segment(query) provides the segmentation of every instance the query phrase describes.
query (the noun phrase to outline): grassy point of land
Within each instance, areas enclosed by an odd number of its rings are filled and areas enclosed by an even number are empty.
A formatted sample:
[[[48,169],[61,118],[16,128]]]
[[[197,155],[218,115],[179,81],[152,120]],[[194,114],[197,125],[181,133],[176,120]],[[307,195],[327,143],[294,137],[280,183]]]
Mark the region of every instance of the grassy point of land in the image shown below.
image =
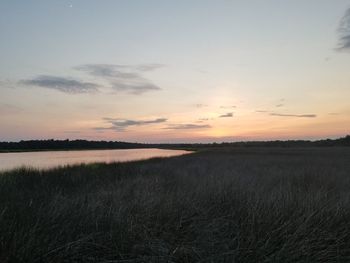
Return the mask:
[[[125,163],[79,165],[43,171],[20,169],[0,174],[0,262],[225,262],[350,262],[350,148],[246,148],[228,147],[218,149],[204,150],[184,156]]]

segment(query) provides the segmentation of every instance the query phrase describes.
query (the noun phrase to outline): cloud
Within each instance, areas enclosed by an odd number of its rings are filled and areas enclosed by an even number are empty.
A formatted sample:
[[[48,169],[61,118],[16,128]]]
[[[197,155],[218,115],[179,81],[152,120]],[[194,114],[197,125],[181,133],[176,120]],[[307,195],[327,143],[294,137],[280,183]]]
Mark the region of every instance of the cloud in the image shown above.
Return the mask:
[[[75,70],[83,71],[91,75],[99,77],[106,77],[125,78],[134,78],[138,74],[125,72],[125,69],[127,69],[127,66],[120,65],[104,64],[84,64],[86,65],[82,65],[74,67]]]
[[[112,130],[115,128],[111,127],[96,127],[92,128],[93,130],[101,132],[105,130]]]
[[[101,88],[109,88],[115,91],[119,91],[134,94],[142,94],[149,91],[161,90],[158,86],[143,76],[144,71],[145,72],[153,71],[166,65],[152,63],[154,64],[126,65],[102,64],[87,64],[74,67],[75,70],[81,71],[97,79],[97,83],[79,81],[73,78],[48,75],[41,75],[28,79],[21,80],[15,83],[27,86],[33,86],[56,90],[66,93],[72,94],[89,93],[94,93],[100,91]],[[8,82],[1,81],[0,86],[3,87],[9,86]],[[97,84],[99,83],[105,83],[103,84]]]
[[[265,110],[257,110],[254,112],[261,113],[267,113],[269,111]]]
[[[84,72],[92,76],[100,78],[108,82],[110,86],[113,90],[118,91],[126,92],[134,94],[141,94],[150,91],[160,90],[160,88],[142,75],[143,72],[152,71],[164,66],[165,65],[159,64],[143,64],[134,66],[126,65],[104,64],[86,64],[75,67],[74,69]]]
[[[151,120],[138,120],[122,119],[106,118],[102,118],[113,126],[109,127],[96,127],[93,129],[101,131],[102,130],[110,130],[123,131],[129,127],[134,126],[139,126],[155,124],[162,123],[166,122],[168,120],[165,118],[159,118]]]
[[[236,106],[220,106],[221,109],[231,109],[236,108]]]
[[[133,67],[137,70],[142,71],[151,71],[155,70],[159,68],[165,67],[165,65],[164,64],[150,63],[148,64],[141,64]]]
[[[233,117],[233,113],[231,112],[229,113],[227,113],[219,116],[219,118],[224,118]]]
[[[74,79],[55,76],[45,75],[40,75],[32,79],[21,80],[20,83],[21,84],[29,86],[36,86],[38,87],[52,89],[71,94],[88,93],[93,93],[98,91],[99,85],[94,83],[86,82],[82,82]]]
[[[138,95],[138,94],[142,94],[149,91],[156,90],[160,90],[160,88],[154,84],[145,80],[146,79],[136,79],[136,78],[128,81],[124,80],[117,80],[113,81],[111,86],[114,90],[119,91],[123,91]]]
[[[129,77],[133,78],[139,74],[134,72],[143,72],[152,71],[165,66],[166,65],[160,64],[151,64],[129,65],[107,64],[86,64],[74,67],[74,69],[81,71],[84,71],[90,74],[95,76],[108,77],[124,77],[129,78]]]
[[[208,107],[208,105],[206,104],[202,104],[201,103],[193,105],[197,108],[201,108]]]
[[[270,113],[271,116],[289,117],[307,118],[314,118],[318,116],[315,114],[300,114],[302,115],[294,114],[286,114],[274,113]]]
[[[339,36],[338,43],[339,41],[338,45],[337,50],[342,51],[346,50],[350,50],[350,8],[349,8],[341,20],[338,29]]]
[[[283,104],[279,104],[275,105],[275,107],[283,107],[285,105]]]
[[[171,125],[163,129],[176,130],[185,130],[200,129],[204,129],[211,128],[211,126],[210,125],[202,124],[204,125],[194,124],[174,124],[176,125]]]

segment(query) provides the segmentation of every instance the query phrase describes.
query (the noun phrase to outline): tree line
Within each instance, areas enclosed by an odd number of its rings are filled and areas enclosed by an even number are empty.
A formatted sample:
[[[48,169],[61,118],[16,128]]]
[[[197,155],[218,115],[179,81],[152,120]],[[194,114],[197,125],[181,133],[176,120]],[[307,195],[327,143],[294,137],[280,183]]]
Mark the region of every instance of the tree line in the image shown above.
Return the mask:
[[[0,142],[0,151],[10,151],[43,150],[68,150],[91,149],[124,149],[147,148],[191,148],[196,149],[201,148],[224,147],[234,146],[237,147],[325,147],[346,146],[350,146],[350,135],[337,139],[328,139],[312,141],[308,140],[292,140],[256,141],[227,142],[217,143],[194,143],[154,144],[135,143],[116,141],[99,141],[77,140],[56,140],[52,139],[46,140],[24,140],[17,142]]]

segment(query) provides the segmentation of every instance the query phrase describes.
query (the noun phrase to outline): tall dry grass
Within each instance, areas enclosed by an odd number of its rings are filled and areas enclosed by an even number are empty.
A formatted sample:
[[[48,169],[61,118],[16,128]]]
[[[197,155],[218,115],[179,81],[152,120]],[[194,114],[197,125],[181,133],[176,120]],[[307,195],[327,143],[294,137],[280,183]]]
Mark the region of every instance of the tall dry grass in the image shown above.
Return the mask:
[[[208,151],[179,157],[127,163],[85,165],[55,169],[45,172],[23,169],[0,174],[0,262],[248,262],[350,262],[350,149],[343,148],[285,149],[243,148],[228,148]]]

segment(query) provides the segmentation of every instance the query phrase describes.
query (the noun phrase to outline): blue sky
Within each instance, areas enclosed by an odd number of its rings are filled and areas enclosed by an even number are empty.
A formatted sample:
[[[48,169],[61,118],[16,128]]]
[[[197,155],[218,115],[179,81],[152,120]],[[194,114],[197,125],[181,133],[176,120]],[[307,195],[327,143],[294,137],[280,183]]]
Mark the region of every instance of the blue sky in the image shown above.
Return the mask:
[[[279,1],[275,0],[259,1],[198,1],[77,1],[19,1],[13,0],[0,3],[0,119],[1,123],[0,140],[15,140],[37,138],[77,138],[140,141],[212,141],[253,139],[337,137],[347,133],[350,127],[349,83],[350,49],[346,37],[350,35],[350,1],[341,0]]]

